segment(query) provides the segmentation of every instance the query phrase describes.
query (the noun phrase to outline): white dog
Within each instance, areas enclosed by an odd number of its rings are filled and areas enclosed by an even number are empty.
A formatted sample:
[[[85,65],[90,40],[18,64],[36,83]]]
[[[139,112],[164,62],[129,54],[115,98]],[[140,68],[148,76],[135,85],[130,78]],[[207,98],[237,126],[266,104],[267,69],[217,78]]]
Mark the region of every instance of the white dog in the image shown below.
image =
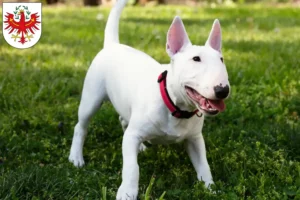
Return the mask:
[[[128,46],[119,44],[118,30],[120,15],[128,0],[118,0],[111,12],[108,19],[105,31],[104,49],[100,51],[93,61],[86,75],[78,115],[79,120],[75,128],[69,159],[75,166],[80,167],[84,165],[83,154],[83,146],[87,131],[89,121],[93,115],[99,108],[104,100],[110,100],[119,115],[124,133],[122,147],[123,160],[122,183],[118,190],[117,195],[117,200],[137,199],[138,192],[139,170],[137,159],[139,150],[144,149],[142,142],[147,141],[156,144],[164,144],[186,140],[188,154],[197,173],[197,178],[205,182],[206,187],[214,183],[207,160],[204,140],[202,134],[202,128],[205,115],[215,115],[225,109],[225,105],[223,101],[229,94],[230,87],[227,72],[221,52],[221,28],[218,20],[214,21],[212,29],[205,46],[192,45],[185,30],[183,23],[179,17],[175,17],[167,34],[167,40],[166,49],[171,59],[170,65],[162,65],[152,58],[144,53]]]

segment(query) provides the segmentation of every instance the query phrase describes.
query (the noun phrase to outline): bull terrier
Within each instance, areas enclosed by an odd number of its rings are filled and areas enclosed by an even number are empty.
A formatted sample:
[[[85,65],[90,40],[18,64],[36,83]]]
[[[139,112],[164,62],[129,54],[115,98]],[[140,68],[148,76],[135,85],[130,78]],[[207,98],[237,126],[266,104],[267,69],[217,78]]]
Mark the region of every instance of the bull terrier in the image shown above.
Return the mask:
[[[84,165],[83,152],[84,141],[87,134],[88,124],[91,118],[100,107],[103,101],[110,101],[117,112],[124,132],[122,144],[123,165],[122,172],[122,182],[117,193],[116,200],[137,200],[138,193],[139,167],[137,159],[139,151],[145,149],[143,142],[147,141],[153,144],[166,144],[176,142],[186,141],[186,150],[196,171],[198,179],[204,182],[207,187],[214,183],[206,156],[206,150],[202,132],[204,117],[218,114],[225,109],[224,99],[228,97],[230,90],[228,75],[221,51],[221,27],[217,18],[213,23],[209,36],[204,46],[192,45],[181,19],[176,15],[167,33],[166,51],[170,58],[170,64],[161,64],[147,54],[128,46],[119,43],[119,36],[118,31],[120,15],[128,0],[118,0],[109,15],[105,30],[104,47],[96,56],[90,66],[85,78],[78,114],[78,122],[75,127],[69,159],[75,166],[80,167]]]

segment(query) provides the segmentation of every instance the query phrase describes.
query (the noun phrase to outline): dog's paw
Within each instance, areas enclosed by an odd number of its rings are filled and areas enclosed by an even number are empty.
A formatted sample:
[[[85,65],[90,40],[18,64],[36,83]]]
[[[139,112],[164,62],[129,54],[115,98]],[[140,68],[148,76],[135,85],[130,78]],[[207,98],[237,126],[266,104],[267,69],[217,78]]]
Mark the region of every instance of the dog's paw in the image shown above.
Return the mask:
[[[82,167],[85,163],[82,155],[75,154],[75,155],[71,153],[69,157],[69,161],[74,164],[75,167]]]
[[[207,189],[212,190],[211,186],[215,183],[211,180],[210,181],[206,181],[204,182]]]
[[[208,190],[213,194],[217,194],[218,190],[217,192],[214,188],[213,190],[214,186],[213,188],[214,182],[212,181],[208,182],[205,182],[205,185]]]
[[[139,148],[139,152],[142,152],[146,150],[148,148],[142,143],[141,143]]]
[[[121,185],[118,190],[116,199],[119,200],[137,200],[138,190],[138,188],[130,187],[126,187],[122,185]]]
[[[205,185],[206,188],[210,189],[210,186],[214,184],[212,177],[210,173],[210,172],[202,175],[198,175],[198,180],[203,181]]]

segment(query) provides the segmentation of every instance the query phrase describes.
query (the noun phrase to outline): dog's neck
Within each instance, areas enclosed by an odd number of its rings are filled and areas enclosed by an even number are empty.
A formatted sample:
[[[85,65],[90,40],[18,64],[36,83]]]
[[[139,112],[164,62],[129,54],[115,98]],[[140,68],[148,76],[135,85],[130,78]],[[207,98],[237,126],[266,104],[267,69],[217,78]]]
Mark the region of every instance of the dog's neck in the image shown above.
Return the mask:
[[[171,99],[176,106],[182,110],[193,112],[196,108],[197,107],[193,104],[191,102],[188,98],[185,92],[184,86],[181,85],[179,81],[178,77],[175,76],[172,70],[171,64],[169,64],[167,68],[168,72],[166,79],[166,84],[167,90]]]

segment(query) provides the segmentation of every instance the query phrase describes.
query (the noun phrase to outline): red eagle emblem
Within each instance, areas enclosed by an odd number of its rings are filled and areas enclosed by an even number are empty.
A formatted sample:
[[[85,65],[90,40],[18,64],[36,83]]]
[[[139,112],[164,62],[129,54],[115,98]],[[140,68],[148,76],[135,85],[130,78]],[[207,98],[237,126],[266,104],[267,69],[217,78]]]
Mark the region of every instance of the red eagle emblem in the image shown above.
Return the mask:
[[[13,33],[14,31],[18,33],[16,35],[12,35],[12,39],[13,38],[16,40],[18,38],[21,40],[17,41],[23,44],[28,41],[25,39],[31,40],[29,39],[34,37],[31,35],[27,35],[31,33],[34,34],[34,30],[35,31],[40,29],[36,26],[41,22],[37,19],[39,18],[38,13],[32,14],[31,13],[30,18],[28,17],[25,18],[25,12],[22,8],[17,14],[8,13],[5,15],[5,19],[4,23],[7,25],[4,29],[9,31],[9,34]],[[20,19],[19,21],[16,21],[14,18],[15,15],[19,15]],[[20,35],[18,34],[21,34],[21,37],[17,35]],[[27,13],[30,13],[28,10]]]

